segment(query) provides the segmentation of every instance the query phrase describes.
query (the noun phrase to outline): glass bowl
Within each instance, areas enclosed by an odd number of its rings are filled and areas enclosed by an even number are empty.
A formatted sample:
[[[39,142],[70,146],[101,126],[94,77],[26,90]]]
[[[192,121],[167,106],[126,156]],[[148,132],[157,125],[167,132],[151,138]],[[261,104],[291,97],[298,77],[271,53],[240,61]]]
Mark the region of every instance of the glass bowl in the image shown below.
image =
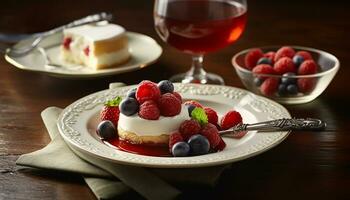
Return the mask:
[[[312,56],[319,68],[318,72],[316,74],[306,75],[300,75],[288,76],[288,80],[296,86],[297,86],[297,91],[292,94],[283,94],[278,88],[280,87],[282,78],[287,78],[281,75],[264,74],[264,75],[252,73],[253,72],[247,69],[246,70],[244,61],[245,55],[253,48],[244,50],[233,56],[232,63],[237,73],[245,87],[249,90],[257,94],[262,95],[281,103],[286,104],[298,104],[310,102],[320,95],[328,86],[338,71],[340,66],[339,60],[333,55],[324,51],[312,48],[297,46],[290,46],[296,51],[308,51]],[[262,88],[264,81],[274,78],[278,84],[277,90],[274,92],[267,94],[261,91],[267,88]],[[265,53],[271,51],[276,52],[281,46],[268,46],[266,47],[258,47]]]

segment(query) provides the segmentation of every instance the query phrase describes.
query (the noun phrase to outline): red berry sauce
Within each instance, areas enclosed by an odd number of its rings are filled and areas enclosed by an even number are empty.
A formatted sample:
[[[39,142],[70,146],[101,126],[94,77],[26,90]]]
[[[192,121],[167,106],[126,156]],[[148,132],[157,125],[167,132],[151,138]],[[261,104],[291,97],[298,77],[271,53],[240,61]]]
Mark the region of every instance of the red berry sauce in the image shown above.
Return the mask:
[[[171,155],[167,146],[149,145],[147,145],[133,144],[127,141],[123,140],[119,140],[118,138],[116,138],[106,141],[102,141],[107,145],[117,149],[120,150],[131,153],[142,155],[151,156],[166,157],[170,157],[173,155]]]

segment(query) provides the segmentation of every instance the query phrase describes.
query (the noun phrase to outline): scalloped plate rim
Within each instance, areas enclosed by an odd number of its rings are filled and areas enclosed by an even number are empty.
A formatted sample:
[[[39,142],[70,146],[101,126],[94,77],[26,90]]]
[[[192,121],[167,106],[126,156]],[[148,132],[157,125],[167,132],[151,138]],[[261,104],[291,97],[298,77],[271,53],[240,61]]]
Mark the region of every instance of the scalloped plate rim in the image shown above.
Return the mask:
[[[130,160],[124,159],[120,159],[116,156],[107,155],[105,151],[102,155],[101,152],[97,153],[90,150],[74,141],[66,135],[62,127],[65,125],[62,120],[63,116],[79,103],[86,99],[102,94],[107,94],[117,90],[127,89],[134,86],[126,86],[114,89],[108,89],[93,93],[82,98],[72,103],[63,110],[59,116],[57,124],[60,134],[71,149],[84,159],[85,155],[94,157],[114,163],[136,166],[155,168],[183,168],[206,167],[219,165],[236,162],[245,159],[258,155],[276,146],[286,139],[290,132],[291,131],[284,131],[272,133],[273,135],[278,133],[282,135],[268,145],[245,154],[241,154],[240,156],[218,160],[203,162],[203,158],[198,162],[190,162],[192,161],[203,156],[188,157],[184,158],[175,158],[170,157],[166,158],[139,155],[120,151],[113,149],[113,150],[123,154],[125,156],[130,158]],[[242,92],[246,95],[250,95],[260,101],[269,103],[274,106],[277,106],[286,117],[290,117],[290,114],[286,108],[274,101],[254,94],[246,90],[229,86],[208,85],[186,84],[181,84],[175,83],[175,87],[185,87],[189,88],[193,87],[196,89],[204,87],[221,88],[227,88],[232,91]],[[153,162],[152,159],[158,160],[158,158],[170,160],[166,162]],[[204,155],[214,157],[216,153]],[[182,162],[176,162],[181,159]],[[189,162],[183,162],[187,159]],[[101,144],[106,147],[108,145]]]

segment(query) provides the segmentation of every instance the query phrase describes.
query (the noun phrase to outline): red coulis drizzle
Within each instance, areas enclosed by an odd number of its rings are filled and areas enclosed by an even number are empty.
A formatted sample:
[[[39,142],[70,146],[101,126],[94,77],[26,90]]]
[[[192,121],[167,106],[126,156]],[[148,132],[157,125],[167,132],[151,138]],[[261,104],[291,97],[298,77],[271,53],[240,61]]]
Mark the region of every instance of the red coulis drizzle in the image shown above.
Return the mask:
[[[119,138],[114,138],[114,139],[103,141],[104,143],[117,149],[120,150],[131,153],[150,156],[166,157],[170,157],[171,155],[169,151],[167,146],[146,145],[134,144],[133,144],[127,141],[121,140],[117,139]]]

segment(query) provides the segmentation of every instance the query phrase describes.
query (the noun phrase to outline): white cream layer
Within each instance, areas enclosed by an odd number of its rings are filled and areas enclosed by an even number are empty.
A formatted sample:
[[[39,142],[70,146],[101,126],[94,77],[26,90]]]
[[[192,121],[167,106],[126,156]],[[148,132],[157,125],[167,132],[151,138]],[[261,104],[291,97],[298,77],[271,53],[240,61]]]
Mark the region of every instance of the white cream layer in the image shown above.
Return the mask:
[[[91,46],[92,42],[89,41],[84,38],[85,37],[70,34],[66,34],[65,37],[73,38],[72,39],[72,41],[69,46],[69,50],[66,50],[66,49],[62,47],[62,55],[63,59],[74,63],[86,65],[88,62],[88,56],[84,54],[84,49]]]
[[[141,118],[136,114],[132,116],[128,116],[124,115],[121,112],[120,115],[118,125],[121,129],[134,133],[140,136],[156,136],[164,134],[170,135],[170,134],[178,129],[183,121],[190,119],[188,112],[188,109],[183,105],[182,104],[181,112],[177,115],[172,117],[168,117],[160,116],[159,120],[148,120]]]
[[[97,41],[109,39],[120,36],[121,35],[125,33],[125,29],[122,27],[118,25],[114,24],[104,24],[102,25],[85,25],[71,28],[67,29],[64,30],[64,35],[78,35],[83,36],[87,39],[92,42]]]
[[[111,66],[111,65],[119,63],[126,60],[130,57],[129,49],[126,47],[117,51],[112,52],[99,55],[100,56],[94,56],[92,53],[94,49],[93,42],[90,41],[83,37],[75,35],[66,35],[72,38],[72,41],[70,45],[70,49],[68,50],[62,49],[62,55],[63,59],[71,62],[84,65],[92,68],[97,69],[98,66]],[[84,52],[85,47],[90,47],[90,54],[87,56]]]
[[[115,64],[119,64],[122,60],[123,61],[127,60],[130,56],[130,54],[127,48],[125,48],[118,51],[104,54],[97,56],[86,56],[85,54],[80,51],[73,52],[73,51],[70,52],[66,50],[63,50],[63,54],[62,55],[64,60],[84,65],[90,67],[94,69],[98,69],[97,66],[110,66]]]

